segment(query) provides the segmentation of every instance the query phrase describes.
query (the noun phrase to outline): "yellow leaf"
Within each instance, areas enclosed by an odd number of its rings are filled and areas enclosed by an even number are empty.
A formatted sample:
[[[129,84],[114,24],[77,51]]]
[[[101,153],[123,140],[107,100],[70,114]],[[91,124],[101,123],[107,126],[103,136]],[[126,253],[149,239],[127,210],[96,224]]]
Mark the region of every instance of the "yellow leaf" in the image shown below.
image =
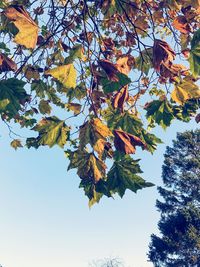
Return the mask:
[[[23,6],[18,6],[14,7],[10,6],[4,11],[5,16],[12,21],[19,31],[15,37],[14,40],[16,43],[25,46],[26,48],[30,48],[34,49],[35,48],[37,43],[38,33],[39,28],[37,24],[33,21],[29,14],[24,8]]]
[[[107,142],[108,141],[106,141],[102,139],[98,139],[94,146],[94,150],[97,152],[99,157],[101,158],[105,148],[105,146]]]
[[[95,183],[96,182],[97,182],[102,178],[105,176],[106,165],[105,164],[103,161],[97,158],[93,155],[91,154],[89,159],[88,164],[90,167],[90,171],[92,171]]]
[[[197,85],[191,81],[190,81],[185,80],[179,84],[175,86],[174,90],[172,91],[171,98],[176,102],[182,105],[187,101],[187,100],[196,98],[200,98],[200,90],[198,86],[199,85]]]
[[[64,6],[65,4],[66,6],[67,1],[65,0],[57,0],[58,4],[60,4]]]
[[[95,117],[92,121],[93,127],[95,129],[96,133],[100,135],[100,138],[104,137],[105,138],[110,137],[108,136],[113,136],[112,132],[110,130],[107,126],[108,125],[103,124],[100,119],[96,118]]]
[[[75,67],[74,68],[73,64],[69,64],[67,65],[59,66],[50,70],[46,71],[45,73],[46,75],[50,75],[56,79],[60,82],[67,88],[75,88],[76,86],[76,81],[77,75]]]
[[[77,103],[68,103],[70,104],[66,104],[66,107],[70,110],[74,112],[74,115],[76,115],[80,113],[81,111],[81,107],[83,106]]]

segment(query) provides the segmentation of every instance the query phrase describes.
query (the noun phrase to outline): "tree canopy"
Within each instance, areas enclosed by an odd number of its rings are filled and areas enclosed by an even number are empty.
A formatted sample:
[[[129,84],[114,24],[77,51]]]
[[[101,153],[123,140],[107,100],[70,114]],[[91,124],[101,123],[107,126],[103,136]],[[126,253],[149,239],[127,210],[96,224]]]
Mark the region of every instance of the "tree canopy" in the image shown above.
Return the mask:
[[[198,82],[200,73],[200,32],[199,28],[200,14],[200,0],[169,0],[155,1],[137,0],[133,1],[123,0],[23,0],[14,1],[4,0],[0,3],[1,18],[0,27],[1,40],[0,45],[0,112],[2,121],[7,125],[11,139],[11,146],[16,149],[23,146],[37,149],[41,146],[53,147],[57,145],[63,149],[70,162],[68,169],[76,168],[81,180],[80,187],[84,189],[91,205],[99,200],[103,195],[110,197],[116,193],[122,197],[127,189],[137,192],[137,190],[154,185],[142,178],[138,160],[130,156],[138,149],[153,153],[161,139],[149,131],[158,125],[165,129],[175,120],[189,122],[192,117],[196,116],[196,122],[200,121],[198,113],[200,93]],[[28,138],[19,137],[20,131],[15,132],[15,125],[28,130]]]
[[[177,134],[177,140],[173,142],[173,147],[167,147],[163,168],[162,176],[165,187],[159,187],[159,193],[165,201],[157,201],[157,207],[161,213],[161,218],[158,225],[161,235],[152,235],[150,246],[149,257],[154,264],[154,266],[163,267],[195,267],[199,266],[200,260],[200,184],[199,180],[200,176],[200,130],[193,131]]]

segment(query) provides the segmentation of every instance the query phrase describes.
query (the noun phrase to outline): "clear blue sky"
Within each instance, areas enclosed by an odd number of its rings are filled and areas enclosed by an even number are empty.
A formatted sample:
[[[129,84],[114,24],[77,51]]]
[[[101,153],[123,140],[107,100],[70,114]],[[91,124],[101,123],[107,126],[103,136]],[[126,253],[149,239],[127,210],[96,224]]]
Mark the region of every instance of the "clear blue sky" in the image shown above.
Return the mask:
[[[5,126],[1,124],[0,150],[1,156],[0,167],[1,171],[0,180],[0,263],[5,267],[88,267],[88,263],[93,260],[111,256],[117,256],[123,259],[127,267],[145,267],[152,266],[147,260],[146,255],[151,232],[157,232],[157,223],[159,216],[155,207],[155,203],[157,196],[156,187],[142,190],[135,194],[128,191],[122,200],[117,197],[115,200],[105,198],[100,204],[96,205],[90,210],[87,205],[87,200],[81,189],[78,189],[79,179],[74,171],[66,172],[68,162],[59,148],[41,148],[37,151],[33,149],[29,150],[21,149],[16,152],[10,147]],[[197,124],[194,121],[188,124],[178,122],[173,124],[167,131],[156,130],[166,144],[160,145],[154,156],[143,151],[135,156],[142,157],[143,177],[147,180],[161,185],[161,169],[165,147],[171,144],[171,140],[176,137],[176,132],[196,128]]]

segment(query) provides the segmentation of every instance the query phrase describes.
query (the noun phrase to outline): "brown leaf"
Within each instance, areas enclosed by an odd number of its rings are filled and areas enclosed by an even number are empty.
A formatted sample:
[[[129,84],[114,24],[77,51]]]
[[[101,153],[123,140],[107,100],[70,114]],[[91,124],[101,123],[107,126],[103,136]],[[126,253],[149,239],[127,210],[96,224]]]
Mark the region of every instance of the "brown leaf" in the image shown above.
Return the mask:
[[[114,144],[117,150],[124,152],[126,154],[131,154],[135,153],[136,149],[135,146],[140,146],[144,149],[146,149],[146,144],[138,137],[131,134],[125,132],[121,130],[114,130],[114,132],[113,132],[115,137],[114,140]]]
[[[160,66],[160,73],[162,77],[173,79],[175,77],[180,76],[178,75],[182,75],[184,76],[188,74],[188,69],[184,66],[180,64],[164,63]]]
[[[101,67],[105,72],[109,80],[113,81],[114,82],[118,82],[119,80],[118,76],[117,78],[117,73],[119,72],[116,66],[116,65],[111,62],[107,60],[99,60],[98,62]]]
[[[190,25],[189,25],[187,20],[186,20],[185,16],[177,16],[174,20],[172,24],[176,30],[177,29],[179,31],[184,34],[188,34],[191,30],[191,29]]]
[[[156,39],[154,43],[153,50],[153,65],[155,69],[159,72],[160,72],[161,65],[164,63],[171,63],[175,58],[175,53],[172,49],[167,43],[167,42],[160,40]]]
[[[128,75],[131,69],[131,67],[135,65],[135,60],[133,56],[129,55],[127,55],[123,56],[119,57],[119,58],[116,63],[116,66],[118,70],[122,73],[126,75]]]
[[[114,108],[117,109],[118,107],[121,111],[122,113],[124,110],[124,105],[127,100],[128,100],[129,96],[128,90],[128,86],[124,86],[120,91],[115,94],[113,101],[113,103],[112,103]]]
[[[200,112],[199,114],[197,114],[196,118],[195,116],[195,120],[198,124],[200,121]]]
[[[11,71],[15,71],[17,70],[17,66],[15,62],[6,56],[5,54],[1,53],[0,54],[0,72]]]

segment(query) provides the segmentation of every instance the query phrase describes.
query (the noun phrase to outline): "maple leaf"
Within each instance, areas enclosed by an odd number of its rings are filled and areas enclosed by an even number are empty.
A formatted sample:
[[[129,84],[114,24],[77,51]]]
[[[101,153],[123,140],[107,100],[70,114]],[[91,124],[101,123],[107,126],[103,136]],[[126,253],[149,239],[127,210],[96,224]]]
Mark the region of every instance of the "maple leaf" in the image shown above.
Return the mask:
[[[170,126],[171,122],[174,118],[173,111],[171,104],[165,99],[163,100],[155,100],[149,103],[145,106],[145,110],[147,110],[146,116],[149,122],[149,127],[154,127],[154,122],[161,126],[164,129],[166,129],[166,127]]]
[[[200,121],[200,112],[199,114],[197,114],[196,118],[195,116],[195,120],[198,124]]]
[[[76,86],[76,80],[77,76],[76,69],[75,69],[73,64],[69,64],[67,65],[59,66],[45,72],[46,75],[50,75],[56,79],[60,82],[67,88],[75,88]]]
[[[193,38],[191,42],[191,48],[190,55],[189,59],[191,72],[192,72],[195,77],[198,77],[196,76],[200,75],[200,42],[200,29],[194,33],[194,34]]]
[[[184,66],[180,64],[165,63],[162,63],[161,67],[160,65],[160,73],[162,77],[169,78],[173,80],[173,78],[174,78],[181,75],[185,76],[185,75],[189,74],[188,69]]]
[[[178,30],[182,33],[184,34],[188,34],[191,30],[191,28],[189,24],[188,23],[187,18],[186,20],[185,16],[177,16],[173,21],[172,25]]]
[[[94,183],[96,183],[105,176],[105,174],[106,166],[104,162],[96,157],[93,153],[89,153],[85,150],[77,150],[73,152],[71,151],[67,151],[70,162],[69,167],[68,165],[68,170],[74,168],[78,168],[77,173],[81,179],[84,179],[92,181]]]
[[[146,49],[140,52],[140,55],[135,59],[136,67],[139,70],[143,72],[147,75],[150,69],[151,68],[152,68],[153,55],[153,51],[152,48],[147,48],[149,49]]]
[[[30,97],[26,92],[24,88],[25,83],[23,81],[13,78],[9,79],[0,81],[0,101],[7,101],[6,109],[6,113],[8,113],[11,117],[16,115],[17,114],[19,110],[21,110],[24,105],[30,100]]]
[[[25,76],[28,80],[35,79],[33,80],[38,80],[40,79],[40,75],[38,70],[32,66],[31,65],[27,65],[29,66],[26,66],[25,71]]]
[[[66,107],[70,110],[74,112],[74,115],[76,115],[80,114],[82,106],[83,105],[81,105],[77,103],[70,103],[66,104]]]
[[[175,85],[175,87],[171,94],[171,98],[176,102],[182,105],[188,100],[191,99],[199,99],[200,97],[200,91],[199,86],[194,83],[190,80],[189,80],[186,79],[179,83],[180,84]]]
[[[135,147],[137,146],[141,146],[144,149],[146,149],[146,144],[138,137],[134,135],[128,133],[121,130],[114,130],[113,132],[115,137],[114,142],[114,144],[117,150],[124,152],[126,154],[131,154],[135,153],[136,149]]]
[[[66,125],[65,122],[59,119],[55,116],[51,116],[53,117],[47,117],[42,119],[37,125],[32,128],[32,130],[36,131],[39,133],[38,137],[34,138],[27,138],[27,142],[26,143],[28,148],[33,147],[38,148],[39,146],[43,146],[47,145],[50,147],[54,147],[52,146],[57,145],[63,148],[66,143],[68,138],[69,138],[69,129]]]
[[[160,40],[156,39],[153,46],[153,66],[159,73],[162,63],[171,62],[175,59],[175,53],[172,49],[168,44],[168,43],[162,40]]]
[[[116,62],[116,66],[118,70],[119,71],[124,74],[127,75],[128,75],[131,70],[131,69],[135,64],[135,60],[133,56],[129,55],[126,55],[119,57],[117,61]]]
[[[80,143],[80,147],[83,149],[87,144],[90,144],[98,153],[102,154],[102,149],[103,143],[104,143],[104,148],[106,143],[102,141],[106,141],[108,137],[110,137],[112,136],[112,132],[110,130],[106,125],[102,123],[100,119],[96,118],[93,118],[81,126],[79,134]],[[101,143],[96,143],[100,140],[102,140]]]
[[[118,193],[121,198],[124,194],[127,189],[128,189],[136,193],[137,191],[138,190],[146,187],[150,187],[154,185],[153,184],[145,181],[142,177],[137,174],[143,173],[142,172],[138,163],[139,160],[133,160],[130,156],[126,155],[121,160],[117,161],[116,160],[108,173],[107,186],[110,191],[114,193]]]
[[[11,147],[12,147],[16,150],[21,147],[23,147],[20,140],[19,139],[15,139],[10,143]]]
[[[114,82],[118,82],[119,80],[118,76],[116,75],[120,72],[119,71],[116,65],[111,62],[107,60],[99,60],[98,62],[100,67],[104,70],[109,80],[113,81]]]
[[[13,40],[17,43],[26,47],[26,48],[30,48],[34,49],[36,47],[39,27],[38,26],[33,20],[23,6],[19,5],[12,5],[7,8],[3,12],[6,17],[13,22],[16,27],[17,27],[19,31]]]
[[[47,100],[42,99],[39,104],[39,106],[38,106],[41,113],[44,114],[50,114],[52,109],[50,105],[49,106],[49,101]]]
[[[0,73],[2,72],[11,71],[15,71],[17,70],[17,66],[15,62],[11,59],[6,56],[5,54],[1,53],[0,54]]]
[[[128,91],[128,87],[126,86],[124,87],[123,87],[120,91],[116,93],[113,99],[113,107],[115,108],[119,108],[121,111],[122,113],[124,110],[124,105],[127,100],[128,100],[129,96]]]

